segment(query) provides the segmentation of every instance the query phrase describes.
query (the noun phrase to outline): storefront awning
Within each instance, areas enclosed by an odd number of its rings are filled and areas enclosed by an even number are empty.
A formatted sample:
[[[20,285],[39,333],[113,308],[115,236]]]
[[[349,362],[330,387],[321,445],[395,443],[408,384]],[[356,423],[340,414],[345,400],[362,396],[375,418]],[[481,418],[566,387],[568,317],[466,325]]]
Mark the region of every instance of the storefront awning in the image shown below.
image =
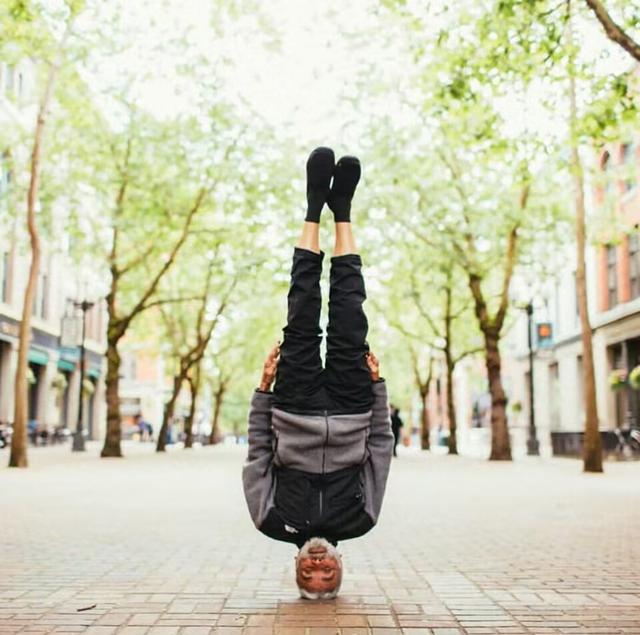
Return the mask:
[[[74,371],[76,367],[75,363],[72,362],[64,359],[59,359],[57,365],[58,369],[65,371],[74,372]]]
[[[48,362],[49,356],[46,352],[35,349],[30,349],[28,353],[28,362],[39,365],[46,365]]]
[[[92,378],[97,379],[100,377],[101,373],[101,369],[98,367],[90,367],[87,371],[87,375]]]

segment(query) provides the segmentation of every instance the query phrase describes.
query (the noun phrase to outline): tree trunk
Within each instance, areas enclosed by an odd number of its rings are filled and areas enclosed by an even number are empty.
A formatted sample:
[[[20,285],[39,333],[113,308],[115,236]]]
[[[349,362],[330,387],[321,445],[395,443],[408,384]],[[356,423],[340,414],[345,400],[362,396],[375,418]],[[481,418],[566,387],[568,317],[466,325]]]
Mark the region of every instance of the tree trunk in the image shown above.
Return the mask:
[[[38,279],[41,256],[41,249],[35,213],[39,186],[40,168],[44,128],[55,75],[55,66],[49,74],[44,96],[38,112],[31,158],[30,180],[27,198],[27,224],[31,249],[31,259],[29,273],[23,301],[22,316],[19,331],[19,340],[18,359],[15,378],[15,400],[14,423],[9,464],[10,467],[28,467],[27,450],[28,386],[27,376],[28,364],[28,354],[31,336],[31,320]]]
[[[428,391],[421,391],[421,450],[430,450],[430,423],[428,407],[427,403],[428,399]]]
[[[576,214],[576,282],[581,330],[583,365],[585,421],[583,456],[583,467],[585,472],[603,472],[602,455],[602,447],[598,421],[592,341],[592,333],[588,311],[588,301],[586,283],[585,258],[586,246],[584,183],[583,171],[578,149],[577,125],[576,85],[572,60],[571,58],[569,73],[570,118],[571,140],[571,163],[575,196]],[[569,36],[572,40],[571,26],[569,24]]]
[[[31,318],[36,290],[41,256],[41,250],[35,213],[35,209],[38,198],[42,149],[46,120],[58,73],[61,65],[66,43],[71,31],[74,15],[66,23],[65,30],[59,43],[55,57],[49,67],[43,92],[38,108],[30,166],[30,178],[27,196],[27,224],[31,249],[31,260],[29,274],[23,302],[22,319],[19,332],[18,360],[15,379],[15,400],[14,425],[9,463],[10,467],[28,467],[27,452],[28,384],[27,379],[28,352],[31,335]]]
[[[212,420],[212,428],[209,439],[209,443],[213,445],[221,442],[222,436],[219,425],[222,406],[226,390],[226,386],[224,383],[214,392],[214,410]]]
[[[620,46],[638,62],[640,62],[640,45],[634,40],[623,30],[621,26],[614,21],[603,4],[600,0],[586,0],[586,3],[594,13],[601,24],[608,38]]]
[[[196,394],[192,389],[191,394],[191,400],[189,412],[185,420],[184,433],[185,431],[185,438],[184,447],[185,449],[192,448],[193,444],[193,435],[192,431],[195,414],[196,400]]]
[[[163,411],[163,419],[157,442],[156,451],[158,452],[162,452],[166,451],[166,438],[168,429],[173,417],[176,403],[184,378],[182,374],[174,376],[174,381],[172,394]]]
[[[499,337],[497,333],[490,331],[484,333],[485,341],[485,359],[492,404],[491,411],[491,449],[490,460],[512,460],[506,408],[507,400],[502,383],[501,370],[501,357],[499,349]]]
[[[457,455],[457,431],[455,407],[453,393],[453,373],[455,366],[451,350],[452,342],[452,282],[451,275],[449,275],[445,289],[445,314],[444,319],[445,333],[444,339],[445,343],[444,348],[444,352],[446,364],[446,391],[447,415],[449,426],[448,451],[452,455]]]
[[[193,424],[195,417],[198,393],[199,391],[199,385],[198,370],[196,367],[195,372],[195,377],[188,376],[188,379],[191,399],[189,412],[185,422],[185,448],[192,448],[193,442]]]
[[[25,292],[19,334],[19,341],[18,360],[15,378],[15,398],[14,429],[12,438],[9,467],[28,467],[27,450],[28,389],[27,373],[28,367],[28,354],[31,336],[31,318],[36,289],[41,254],[38,235],[35,225],[35,218],[32,211],[29,215],[29,230],[31,238],[32,255],[27,286]]]
[[[453,374],[455,367],[449,348],[447,346],[445,353],[447,371],[447,375],[446,379],[447,383],[446,388],[447,413],[449,424],[449,437],[448,442],[449,454],[454,455],[458,455],[457,442],[457,426],[453,387]]]
[[[104,458],[111,457],[122,457],[121,442],[121,431],[119,393],[119,377],[121,362],[121,358],[118,349],[119,338],[108,338],[107,355],[107,372],[105,381],[106,387],[107,427],[104,445],[100,456]]]

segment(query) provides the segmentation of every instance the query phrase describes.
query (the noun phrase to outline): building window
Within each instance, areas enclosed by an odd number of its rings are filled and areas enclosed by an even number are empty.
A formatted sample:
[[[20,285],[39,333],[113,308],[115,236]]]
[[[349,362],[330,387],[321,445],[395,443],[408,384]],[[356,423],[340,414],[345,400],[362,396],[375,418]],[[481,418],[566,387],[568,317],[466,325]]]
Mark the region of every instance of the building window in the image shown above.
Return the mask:
[[[48,278],[46,274],[41,275],[41,285],[40,310],[40,314],[43,319],[48,318]]]
[[[23,97],[26,83],[25,78],[24,71],[15,65],[5,63],[0,65],[0,93],[12,97],[19,99]]]
[[[601,162],[601,169],[603,174],[604,182],[604,192],[606,198],[612,193],[614,184],[614,180],[612,176],[612,164],[610,152],[606,151],[605,152],[602,157]]]
[[[630,286],[630,295],[631,299],[640,297],[640,239],[637,233],[628,235],[629,264]]]
[[[3,252],[0,264],[1,269],[0,273],[1,277],[0,280],[1,284],[0,289],[0,301],[5,303],[9,301],[9,286],[10,264],[10,254],[7,252]]]
[[[617,245],[607,245],[607,280],[608,302],[608,308],[612,308],[618,303],[617,282]]]
[[[623,177],[624,191],[629,191],[635,187],[636,183],[636,174],[637,166],[635,158],[636,154],[636,143],[625,143],[622,147],[622,159]]]
[[[136,381],[137,377],[137,361],[134,353],[129,351],[123,359],[123,378],[130,381]]]
[[[0,157],[0,197],[5,196],[8,192],[11,183],[12,175],[9,165],[9,152],[5,151]]]
[[[584,423],[585,414],[584,401],[585,396],[584,389],[584,373],[583,358],[581,354],[576,357],[576,381],[577,413],[577,422],[578,426],[582,426]]]
[[[5,64],[4,69],[4,84],[3,88],[6,95],[13,94],[16,88],[16,83],[17,77],[16,70],[15,66]]]
[[[559,430],[561,426],[560,411],[560,393],[559,370],[558,362],[553,362],[548,366],[549,376],[549,417],[551,430]]]
[[[48,278],[46,274],[43,273],[39,275],[33,305],[32,314],[45,320],[48,316]]]

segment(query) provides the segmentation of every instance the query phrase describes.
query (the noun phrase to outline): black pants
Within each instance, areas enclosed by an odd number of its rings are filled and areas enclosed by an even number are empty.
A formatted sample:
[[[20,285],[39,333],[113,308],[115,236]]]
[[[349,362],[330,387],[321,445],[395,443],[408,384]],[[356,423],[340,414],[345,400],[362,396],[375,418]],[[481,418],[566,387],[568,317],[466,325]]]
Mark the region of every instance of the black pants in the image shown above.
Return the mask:
[[[372,383],[365,356],[369,349],[366,340],[368,324],[363,308],[366,297],[364,281],[361,271],[362,263],[359,255],[349,254],[331,258],[329,316],[325,365],[323,369],[320,351],[322,333],[320,327],[321,298],[320,281],[324,253],[317,254],[305,249],[295,248],[288,297],[288,315],[280,355],[274,390],[274,406],[289,412],[312,414],[326,411],[330,414],[350,414],[367,412],[373,404]]]

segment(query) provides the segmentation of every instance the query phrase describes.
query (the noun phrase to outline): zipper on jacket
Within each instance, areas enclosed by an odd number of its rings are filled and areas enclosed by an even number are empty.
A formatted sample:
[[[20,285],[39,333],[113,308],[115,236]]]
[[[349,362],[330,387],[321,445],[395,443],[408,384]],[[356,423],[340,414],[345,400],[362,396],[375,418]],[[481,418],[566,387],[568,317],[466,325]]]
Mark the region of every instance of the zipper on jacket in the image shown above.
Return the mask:
[[[328,419],[328,415],[327,410],[324,411],[325,423],[325,430],[326,430],[324,443],[323,443],[322,466],[322,474],[324,475],[325,471],[325,467],[326,451],[328,444],[329,430]]]
[[[327,410],[324,411],[325,423],[325,431],[326,429],[324,444],[323,443],[322,466],[322,474],[324,477],[325,471],[325,467],[326,451],[328,444],[329,431],[328,418]],[[319,517],[322,518],[323,508],[323,490],[324,484],[321,480],[319,491]]]

